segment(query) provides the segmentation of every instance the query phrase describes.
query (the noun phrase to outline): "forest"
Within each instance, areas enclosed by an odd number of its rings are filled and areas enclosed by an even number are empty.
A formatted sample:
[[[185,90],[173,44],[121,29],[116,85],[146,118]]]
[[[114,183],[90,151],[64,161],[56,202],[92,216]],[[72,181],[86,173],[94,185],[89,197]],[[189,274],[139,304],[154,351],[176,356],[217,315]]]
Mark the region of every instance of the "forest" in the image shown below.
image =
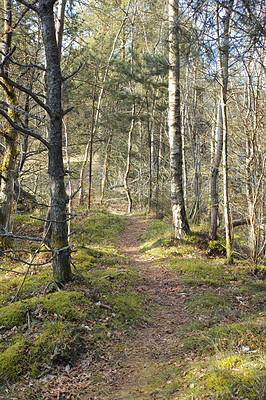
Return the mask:
[[[77,0],[0,0],[0,374],[0,399],[146,400],[150,399],[189,400],[266,400],[265,342],[266,214],[266,145],[265,136],[266,76],[265,53],[266,27],[265,0]]]

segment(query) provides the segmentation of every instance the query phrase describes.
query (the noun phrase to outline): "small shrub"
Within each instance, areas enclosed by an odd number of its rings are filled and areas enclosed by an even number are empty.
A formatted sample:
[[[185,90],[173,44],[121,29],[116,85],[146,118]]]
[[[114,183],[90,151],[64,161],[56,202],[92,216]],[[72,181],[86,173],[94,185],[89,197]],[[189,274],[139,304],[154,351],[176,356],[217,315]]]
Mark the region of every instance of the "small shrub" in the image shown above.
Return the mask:
[[[218,241],[212,240],[210,241],[209,241],[207,250],[206,252],[208,256],[226,255],[226,251],[225,247]]]

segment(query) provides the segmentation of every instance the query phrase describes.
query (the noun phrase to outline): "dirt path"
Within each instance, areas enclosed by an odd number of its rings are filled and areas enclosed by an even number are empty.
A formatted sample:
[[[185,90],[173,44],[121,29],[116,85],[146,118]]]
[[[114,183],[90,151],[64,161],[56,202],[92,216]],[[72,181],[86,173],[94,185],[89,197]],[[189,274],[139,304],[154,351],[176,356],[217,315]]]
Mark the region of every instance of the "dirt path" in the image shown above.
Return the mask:
[[[95,355],[88,352],[80,362],[73,368],[67,369],[56,376],[48,376],[43,379],[43,392],[48,399],[113,400],[154,400],[165,399],[158,388],[152,389],[152,383],[158,365],[166,366],[174,362],[173,358],[179,353],[179,347],[178,338],[176,334],[181,324],[187,320],[184,290],[175,274],[166,270],[163,265],[153,266],[153,260],[139,252],[140,236],[147,231],[148,221],[144,218],[127,217],[128,222],[116,246],[127,256],[132,266],[139,272],[140,276],[135,285],[135,290],[147,300],[147,310],[145,322],[135,327],[133,333],[121,332],[114,332],[109,341],[102,349],[101,353],[97,355],[97,362],[95,362]],[[167,384],[167,373],[163,385]],[[170,400],[176,397],[166,397]]]
[[[136,218],[128,218],[128,223],[117,246],[129,258],[131,263],[139,272],[142,278],[135,287],[138,293],[146,298],[150,303],[148,321],[135,329],[134,334],[126,338],[119,338],[122,351],[117,355],[109,355],[109,359],[98,365],[99,385],[96,385],[94,394],[84,396],[84,399],[103,400],[155,399],[161,398],[158,392],[151,396],[146,391],[151,379],[150,372],[155,365],[162,362],[166,364],[170,362],[173,356],[173,351],[178,352],[178,340],[175,334],[181,324],[186,320],[185,305],[185,298],[182,287],[175,274],[166,270],[163,266],[153,266],[151,260],[139,252],[140,236],[147,231],[147,220]],[[102,378],[105,382],[104,388]]]

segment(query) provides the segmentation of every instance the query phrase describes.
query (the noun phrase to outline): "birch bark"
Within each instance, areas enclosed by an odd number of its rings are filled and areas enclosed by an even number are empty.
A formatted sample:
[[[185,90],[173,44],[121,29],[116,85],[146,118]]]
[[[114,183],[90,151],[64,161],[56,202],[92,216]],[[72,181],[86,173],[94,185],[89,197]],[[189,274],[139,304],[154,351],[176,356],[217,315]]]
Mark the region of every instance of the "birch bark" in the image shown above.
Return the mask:
[[[181,239],[184,234],[189,232],[189,226],[186,214],[183,191],[182,150],[181,120],[180,109],[180,63],[179,44],[178,9],[179,5],[178,0],[169,0],[169,100],[168,123],[169,134],[170,152],[171,187],[171,194],[173,222],[176,237]]]
[[[230,211],[228,175],[228,135],[229,131],[228,127],[227,108],[227,96],[229,76],[229,56],[230,46],[229,42],[230,28],[231,25],[234,0],[228,0],[226,6],[224,9],[224,15],[222,19],[223,26],[222,41],[220,41],[219,28],[219,18],[218,14],[219,6],[217,2],[216,18],[218,51],[221,87],[221,96],[223,131],[223,181],[224,203],[224,219],[226,235],[226,245],[227,263],[230,264],[233,262],[233,252],[232,247],[233,235]]]
[[[212,240],[216,240],[217,236],[218,219],[219,207],[219,194],[218,190],[219,186],[218,176],[219,172],[219,168],[222,156],[223,144],[223,130],[222,107],[220,101],[218,105],[217,117],[216,130],[216,134],[214,140],[214,158],[211,173],[211,223],[210,228],[209,235]]]

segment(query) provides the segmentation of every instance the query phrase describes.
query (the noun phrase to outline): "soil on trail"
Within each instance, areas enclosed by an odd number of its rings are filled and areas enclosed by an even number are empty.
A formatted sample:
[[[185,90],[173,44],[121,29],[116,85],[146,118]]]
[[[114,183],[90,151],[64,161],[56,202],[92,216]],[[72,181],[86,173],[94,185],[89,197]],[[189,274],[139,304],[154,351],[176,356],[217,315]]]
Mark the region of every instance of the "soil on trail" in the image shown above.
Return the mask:
[[[161,398],[158,391],[152,394],[152,398],[146,391],[151,378],[150,374],[151,366],[163,362],[167,365],[174,358],[173,349],[178,352],[178,340],[175,334],[181,324],[185,322],[187,318],[183,288],[175,274],[165,269],[162,264],[154,266],[152,259],[139,252],[140,238],[147,230],[147,219],[128,217],[128,223],[116,246],[129,258],[130,262],[139,273],[141,277],[137,282],[135,290],[149,302],[147,322],[134,328],[134,333],[125,337],[117,335],[114,339],[114,345],[120,344],[121,350],[118,355],[108,351],[101,364],[97,364],[95,372],[91,371],[91,378],[94,373],[98,376],[99,380],[94,386],[82,399],[93,400],[102,400],[157,399]]]

